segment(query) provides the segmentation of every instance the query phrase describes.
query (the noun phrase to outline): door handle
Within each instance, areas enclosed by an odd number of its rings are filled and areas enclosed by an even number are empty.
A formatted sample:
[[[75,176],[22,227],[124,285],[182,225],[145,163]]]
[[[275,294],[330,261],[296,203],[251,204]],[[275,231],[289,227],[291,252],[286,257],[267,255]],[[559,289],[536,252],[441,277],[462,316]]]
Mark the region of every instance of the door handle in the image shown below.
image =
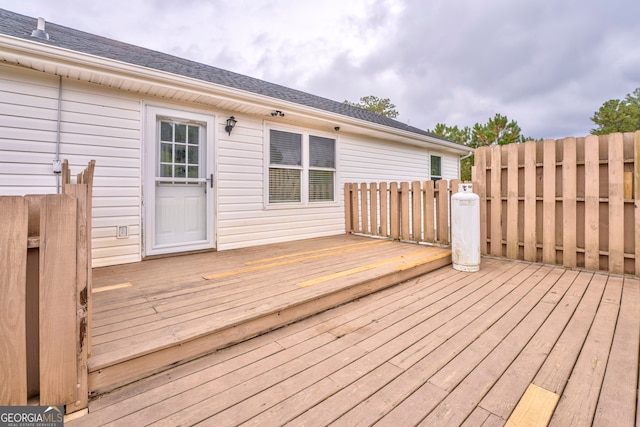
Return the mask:
[[[210,182],[210,188],[213,188],[213,174],[210,174],[210,178],[205,179]]]

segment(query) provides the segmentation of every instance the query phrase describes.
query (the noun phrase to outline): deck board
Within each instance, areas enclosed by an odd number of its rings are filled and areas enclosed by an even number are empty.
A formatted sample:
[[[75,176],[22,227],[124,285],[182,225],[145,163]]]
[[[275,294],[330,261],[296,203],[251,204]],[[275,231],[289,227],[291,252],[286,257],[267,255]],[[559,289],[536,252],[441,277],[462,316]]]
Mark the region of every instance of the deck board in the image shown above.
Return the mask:
[[[91,400],[89,414],[70,422],[68,426],[139,425],[291,425],[504,425],[530,383],[561,396],[550,425],[599,424],[633,425],[635,420],[640,322],[640,281],[636,278],[613,276],[527,262],[483,258],[479,273],[460,273],[447,266],[318,314],[164,371]],[[267,259],[263,254],[253,252],[253,260]],[[274,252],[269,257],[284,256],[286,251]],[[238,267],[229,260],[228,270]]]
[[[217,253],[209,253],[152,260],[134,265],[94,270],[94,282],[97,289],[127,282],[132,285],[94,294],[94,309],[92,337],[92,356],[89,362],[89,385],[93,392],[103,392],[159,370],[292,322],[451,263],[448,249],[346,235],[318,239]],[[305,287],[299,285],[311,279],[318,281]]]

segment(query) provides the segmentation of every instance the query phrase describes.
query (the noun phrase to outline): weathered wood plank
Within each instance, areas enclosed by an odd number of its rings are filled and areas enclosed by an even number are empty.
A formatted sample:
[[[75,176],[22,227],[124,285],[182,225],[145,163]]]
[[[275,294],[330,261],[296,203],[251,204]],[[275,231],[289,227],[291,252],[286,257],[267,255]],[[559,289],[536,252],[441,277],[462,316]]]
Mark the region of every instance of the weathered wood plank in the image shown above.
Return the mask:
[[[566,271],[560,280],[571,282],[571,288],[565,293],[555,309],[527,345],[483,399],[480,404],[482,408],[507,420],[517,404],[519,399],[525,392],[569,321],[589,283],[590,275],[581,275],[576,271]],[[550,293],[542,300],[546,303],[556,303],[560,295],[556,293]]]
[[[371,235],[378,235],[380,232],[378,221],[378,187],[376,182],[370,184],[369,194],[370,206],[370,219]]]
[[[551,312],[555,304],[539,304],[539,300],[552,287],[552,292],[561,295],[566,291],[570,281],[557,280],[561,275],[561,269],[556,268],[549,272],[549,280],[543,280],[529,293],[505,316],[493,325],[490,329],[493,333],[483,334],[480,338],[452,360],[449,365],[451,372],[441,371],[429,380],[436,385],[445,386],[451,393],[429,415],[421,425],[460,425],[475,408],[486,393],[501,376]],[[472,369],[464,367],[466,361],[471,361]]]
[[[361,183],[360,185],[359,194],[361,203],[360,206],[360,212],[361,232],[365,234],[369,234],[369,203],[367,187],[367,183]]]
[[[27,287],[26,291],[27,305],[26,332],[27,330],[27,366],[28,396],[33,397],[39,395],[39,379],[40,375],[39,370],[39,243],[37,248],[29,248],[27,256]],[[44,195],[27,195],[25,198],[29,206],[29,239],[35,238],[40,239],[40,209],[41,201]]]
[[[390,222],[390,237],[397,241],[400,237],[400,213],[399,190],[397,182],[392,182],[389,187],[389,200],[390,216],[389,214]]]
[[[502,243],[502,208],[501,165],[501,147],[497,145],[490,148],[491,160],[491,177],[490,212],[491,218],[490,231],[491,247],[490,254],[494,256],[503,256]]]
[[[575,268],[577,265],[577,249],[576,226],[577,222],[576,215],[577,185],[577,181],[576,138],[564,138],[563,143],[562,184],[563,194],[562,210],[563,224],[562,237],[563,235],[562,247],[563,265],[570,268]]]
[[[488,252],[487,237],[487,199],[486,188],[487,184],[486,173],[486,155],[488,148],[482,147],[475,151],[475,162],[476,180],[474,183],[474,192],[479,195],[480,211],[480,236],[481,254],[485,256]]]
[[[638,363],[626,358],[636,347],[632,335],[639,335],[636,327],[631,325],[625,336],[625,310],[630,314],[638,311],[623,300],[613,340],[599,342],[600,321],[592,322],[598,307],[615,305],[609,292],[601,299],[607,275],[487,258],[480,273],[464,273],[444,269],[375,294],[242,343],[115,391],[93,403],[92,410],[84,419],[73,421],[68,425],[143,424],[173,425],[182,421],[238,425],[294,425],[306,416],[312,422],[358,425],[429,425],[439,405],[448,405],[454,415],[448,419],[455,425],[503,425],[507,417],[484,407],[486,400],[500,384],[502,392],[494,395],[496,401],[510,391],[517,401],[541,364],[540,375],[560,395],[575,364],[581,352],[592,353],[589,346],[606,352],[611,348],[604,381],[593,381],[588,395],[599,396],[599,404],[614,408],[618,396],[609,397],[605,387],[600,391],[600,382],[614,384],[625,369],[614,369],[616,357],[627,367]],[[497,343],[486,360],[468,367],[468,374],[461,383],[443,371],[468,348],[482,355],[489,341]],[[461,399],[446,398],[448,392],[430,381],[431,376],[448,383],[447,388]],[[637,366],[626,370],[631,384],[637,377]],[[635,316],[629,323],[640,323],[640,316]],[[261,280],[257,273],[251,280]]]
[[[543,142],[543,242],[543,262],[551,264],[556,264],[556,141],[548,139]]]
[[[424,240],[422,236],[422,222],[421,218],[422,206],[422,202],[421,181],[413,181],[411,184],[411,194],[412,216],[412,240],[419,242]]]
[[[537,176],[536,171],[537,167],[536,160],[536,142],[532,141],[525,142],[524,159],[524,208],[525,212],[524,219],[524,259],[527,261],[537,261],[537,232],[536,203]]]
[[[431,243],[435,243],[435,210],[434,187],[432,181],[424,181],[422,185],[423,203],[424,241]]]
[[[518,197],[519,183],[518,178],[519,174],[518,157],[518,146],[515,144],[510,144],[505,147],[507,151],[507,214],[506,219],[507,223],[506,246],[506,258],[519,259],[519,235],[518,231],[519,227],[518,218],[518,205],[519,201]]]
[[[4,196],[0,198],[0,266],[0,283],[1,287],[0,310],[0,360],[4,361],[0,365],[0,405],[27,405],[27,361],[26,310],[27,306],[26,295],[27,246],[28,226],[28,205],[24,198]]]
[[[585,272],[581,272],[579,276],[586,276],[590,283],[574,314],[534,379],[533,383],[543,388],[558,394],[562,394],[577,358],[582,348],[600,301],[607,280],[607,276]]]
[[[389,237],[388,214],[388,186],[386,182],[382,182],[380,185],[379,195],[380,199],[380,235],[385,237]]]
[[[599,161],[599,136],[593,135],[585,137],[585,184],[585,204],[585,268],[589,270],[597,270],[601,267],[599,259],[600,243],[599,229],[600,223],[600,195],[599,190],[600,186]]]
[[[608,136],[608,209],[609,215],[608,219],[609,225],[608,243],[609,249],[608,269],[610,273],[619,274],[624,273],[624,248],[625,234],[624,207],[624,166],[623,135],[620,133],[615,133]]]
[[[405,181],[400,184],[400,218],[401,230],[400,239],[405,240],[411,240],[410,231],[411,230],[410,223],[410,188],[409,183]]]
[[[41,221],[40,274],[40,296],[39,300],[40,314],[40,405],[60,405],[75,402],[77,389],[76,322],[76,251],[77,203],[75,198],[67,195],[48,195],[42,201]]]
[[[88,233],[91,224],[87,222],[88,210],[89,188],[87,184],[68,184],[63,187],[64,193],[75,198],[77,202],[76,266],[76,327],[75,331],[76,341],[77,372],[76,376],[77,382],[76,396],[74,401],[67,404],[65,412],[70,413],[86,408],[88,404],[88,372],[89,334],[88,301],[90,297],[88,264],[90,257],[90,243]]]
[[[444,180],[440,180],[435,183],[438,191],[436,205],[437,212],[436,214],[437,218],[436,222],[437,230],[437,238],[438,242],[445,245],[449,243],[449,206],[448,183]]]
[[[359,206],[358,187],[356,183],[351,183],[351,204],[350,202],[351,209],[351,217],[352,215],[351,221],[352,231],[356,232],[360,232],[361,228],[359,218]]]
[[[551,421],[550,426],[591,425],[593,421],[599,396],[599,393],[591,393],[595,389],[599,389],[602,383],[609,355],[609,350],[613,337],[618,314],[623,281],[621,277],[609,277],[599,307],[588,335],[566,386],[562,393],[562,398]]]
[[[638,279],[625,278],[622,291],[621,305],[612,346],[597,406],[593,424],[600,426],[633,426],[635,422],[637,381],[639,337],[637,333],[640,329],[640,283]]]

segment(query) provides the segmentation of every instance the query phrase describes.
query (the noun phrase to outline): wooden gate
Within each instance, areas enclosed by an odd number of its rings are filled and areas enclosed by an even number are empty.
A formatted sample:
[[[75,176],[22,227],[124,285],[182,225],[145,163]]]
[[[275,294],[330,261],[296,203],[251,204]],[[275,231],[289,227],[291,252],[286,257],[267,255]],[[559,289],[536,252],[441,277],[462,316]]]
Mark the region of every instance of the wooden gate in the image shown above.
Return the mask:
[[[67,413],[86,408],[88,403],[87,360],[89,353],[89,321],[91,278],[91,200],[94,161],[78,176],[76,184],[71,184],[68,162],[64,161],[62,194],[15,196],[0,196],[0,287],[2,294],[0,300],[0,357],[0,405],[26,405],[29,398],[39,397],[39,405],[66,405]]]

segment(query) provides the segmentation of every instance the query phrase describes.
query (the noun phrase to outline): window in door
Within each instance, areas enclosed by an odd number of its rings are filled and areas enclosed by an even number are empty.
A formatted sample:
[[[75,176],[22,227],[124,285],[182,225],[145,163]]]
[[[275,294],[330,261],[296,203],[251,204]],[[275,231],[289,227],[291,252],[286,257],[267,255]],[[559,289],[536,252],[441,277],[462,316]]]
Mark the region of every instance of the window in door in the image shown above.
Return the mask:
[[[200,126],[187,124],[166,120],[160,120],[160,127],[159,177],[164,177],[177,178],[199,178],[201,173],[199,160],[201,147],[200,140]],[[190,182],[182,182],[187,184]]]

